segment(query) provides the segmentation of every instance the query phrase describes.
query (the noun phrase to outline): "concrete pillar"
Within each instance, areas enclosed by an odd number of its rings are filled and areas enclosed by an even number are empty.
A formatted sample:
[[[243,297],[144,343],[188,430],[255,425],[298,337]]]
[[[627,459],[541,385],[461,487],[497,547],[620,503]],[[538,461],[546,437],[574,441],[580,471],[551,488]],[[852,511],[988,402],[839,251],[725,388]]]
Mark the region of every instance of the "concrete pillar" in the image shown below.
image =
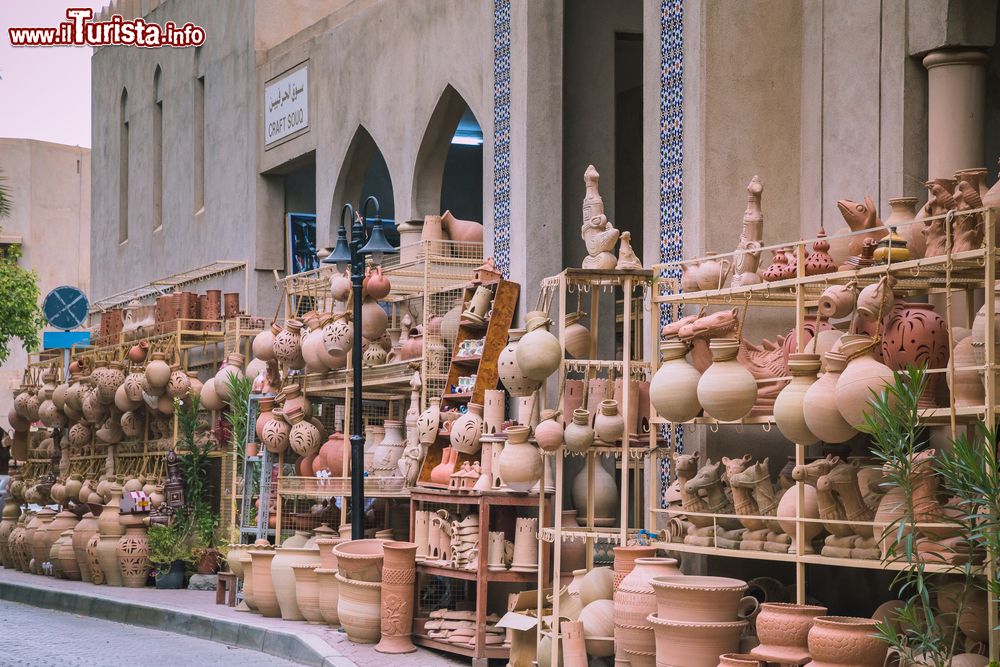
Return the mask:
[[[926,55],[922,62],[928,73],[928,178],[951,177],[957,170],[984,165],[984,131],[987,54],[978,50],[937,50]]]

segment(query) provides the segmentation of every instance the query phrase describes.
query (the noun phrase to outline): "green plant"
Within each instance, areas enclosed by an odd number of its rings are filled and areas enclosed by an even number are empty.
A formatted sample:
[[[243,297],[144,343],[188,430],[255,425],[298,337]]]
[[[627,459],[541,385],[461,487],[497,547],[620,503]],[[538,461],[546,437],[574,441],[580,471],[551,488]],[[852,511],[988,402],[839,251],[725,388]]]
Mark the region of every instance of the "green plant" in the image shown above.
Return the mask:
[[[226,418],[231,428],[230,442],[234,450],[238,455],[240,459],[244,458],[248,424],[248,405],[253,383],[252,378],[231,374],[227,374],[227,387],[230,395],[229,408],[226,414]]]
[[[39,341],[39,332],[46,324],[39,305],[39,292],[37,275],[18,264],[21,254],[20,245],[12,245],[0,251],[0,292],[3,296],[0,300],[0,363],[6,361],[10,352],[10,343],[12,339],[19,339],[25,348],[30,351],[38,347]]]
[[[185,485],[185,499],[191,516],[195,518],[204,513],[210,512],[207,499],[210,476],[210,455],[212,448],[210,441],[202,438],[200,444],[197,435],[199,424],[199,400],[197,396],[189,395],[184,400],[174,399],[174,413],[178,420],[181,448],[178,452],[178,462]]]
[[[159,570],[166,570],[174,561],[182,561],[186,563],[193,563],[195,559],[190,545],[189,538],[184,526],[177,521],[168,526],[160,525],[151,525],[147,533],[150,562]]]

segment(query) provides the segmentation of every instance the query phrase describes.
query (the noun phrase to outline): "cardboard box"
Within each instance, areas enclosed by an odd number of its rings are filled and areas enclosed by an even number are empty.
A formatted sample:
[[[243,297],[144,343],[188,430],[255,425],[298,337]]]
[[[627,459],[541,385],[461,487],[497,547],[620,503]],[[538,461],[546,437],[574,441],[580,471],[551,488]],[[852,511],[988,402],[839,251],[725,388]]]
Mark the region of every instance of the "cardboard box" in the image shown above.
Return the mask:
[[[502,617],[496,626],[508,629],[511,634],[509,667],[533,667],[534,663],[537,658],[538,592],[536,588],[518,593],[515,598],[510,611]],[[551,588],[543,590],[543,596],[551,595]]]

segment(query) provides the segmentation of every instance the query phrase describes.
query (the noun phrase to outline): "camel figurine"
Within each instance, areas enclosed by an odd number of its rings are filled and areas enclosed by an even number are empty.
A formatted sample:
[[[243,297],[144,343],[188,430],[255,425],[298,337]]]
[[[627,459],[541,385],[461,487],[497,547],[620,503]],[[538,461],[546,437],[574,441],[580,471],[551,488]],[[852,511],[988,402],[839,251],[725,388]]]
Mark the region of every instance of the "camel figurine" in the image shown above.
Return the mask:
[[[815,483],[818,498],[820,494],[833,494],[838,500],[838,505],[845,512],[847,521],[858,521],[849,526],[857,538],[848,557],[860,559],[880,559],[881,553],[874,538],[873,522],[875,511],[864,502],[859,483],[859,474],[860,465],[858,461],[845,461],[833,456],[834,465],[826,474],[817,478]]]
[[[793,479],[803,482],[815,488],[820,519],[832,522],[822,524],[829,534],[825,539],[821,554],[830,557],[850,558],[854,549],[860,538],[851,526],[845,523],[838,523],[848,520],[848,514],[838,497],[828,488],[820,489],[817,483],[819,479],[825,476],[840,463],[840,458],[831,454],[826,457],[803,465],[796,465],[792,473]]]
[[[748,465],[740,472],[734,472],[729,475],[729,483],[732,490],[736,513],[741,514],[751,513],[760,516],[775,516],[779,502],[787,489],[779,489],[777,493],[770,477],[769,457],[756,464]],[[740,550],[750,550],[786,553],[792,540],[790,536],[784,533],[776,520],[755,520],[740,520],[747,529],[740,544]],[[740,502],[746,503],[744,494],[749,493],[752,512],[741,511]]]
[[[687,482],[695,477],[699,469],[699,453],[685,454],[676,457],[677,483],[681,498],[681,506],[683,510],[690,512],[706,513],[711,511],[707,501],[696,492],[692,493],[687,490]],[[683,542],[687,544],[714,547],[717,529],[711,517],[699,516],[686,516],[684,520],[685,533]]]
[[[709,512],[715,514],[734,514],[733,502],[726,492],[722,479],[723,465],[722,461],[714,463],[709,459],[704,466],[698,469],[697,474],[683,485],[686,494],[697,495],[704,491]],[[715,538],[715,546],[722,548],[738,549],[745,529],[738,520],[731,518],[720,518],[715,521],[718,528]]]
[[[583,219],[581,232],[588,254],[581,265],[585,269],[615,269],[618,261],[613,252],[619,238],[620,233],[606,217],[603,200],[599,192],[599,174],[593,165],[589,165],[584,174],[586,193],[583,203]]]
[[[734,274],[731,283],[733,288],[760,283],[761,279],[757,272],[760,264],[760,249],[762,245],[763,233],[763,216],[761,208],[761,197],[763,188],[759,178],[756,174],[747,186],[748,197],[746,210],[743,217],[741,234],[734,258],[733,267]]]
[[[917,453],[912,458],[912,491],[914,518],[918,524],[947,524],[949,516],[962,516],[962,510],[950,501],[942,504],[939,499],[938,479],[933,467],[936,450],[928,449]],[[917,539],[917,551],[921,560],[957,564],[982,561],[982,554],[960,534],[960,526],[919,527],[922,537]]]
[[[847,261],[854,257],[860,257],[866,239],[877,241],[885,236],[888,232],[878,215],[877,209],[874,202],[870,196],[865,196],[863,203],[845,199],[837,201],[837,207],[847,225],[847,229],[838,230],[829,238],[830,246],[829,253],[840,270],[849,270],[856,267]],[[863,234],[851,234],[864,230],[871,230]]]

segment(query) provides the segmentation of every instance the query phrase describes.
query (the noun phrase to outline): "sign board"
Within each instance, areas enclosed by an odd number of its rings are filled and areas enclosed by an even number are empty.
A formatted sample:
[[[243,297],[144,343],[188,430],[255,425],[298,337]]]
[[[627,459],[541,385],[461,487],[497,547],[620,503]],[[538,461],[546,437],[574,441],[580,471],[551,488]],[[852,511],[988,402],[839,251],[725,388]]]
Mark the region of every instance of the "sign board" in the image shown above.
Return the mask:
[[[56,328],[68,331],[81,325],[87,316],[89,308],[89,301],[83,292],[78,288],[72,286],[65,285],[54,288],[46,296],[42,305],[43,313],[48,323]]]
[[[263,105],[264,105],[264,145],[267,146],[309,126],[308,107],[308,67],[301,68],[274,80],[265,86]]]
[[[52,349],[71,349],[73,345],[84,346],[90,346],[90,331],[72,331],[68,332],[60,331],[43,331],[43,349],[47,350]]]

